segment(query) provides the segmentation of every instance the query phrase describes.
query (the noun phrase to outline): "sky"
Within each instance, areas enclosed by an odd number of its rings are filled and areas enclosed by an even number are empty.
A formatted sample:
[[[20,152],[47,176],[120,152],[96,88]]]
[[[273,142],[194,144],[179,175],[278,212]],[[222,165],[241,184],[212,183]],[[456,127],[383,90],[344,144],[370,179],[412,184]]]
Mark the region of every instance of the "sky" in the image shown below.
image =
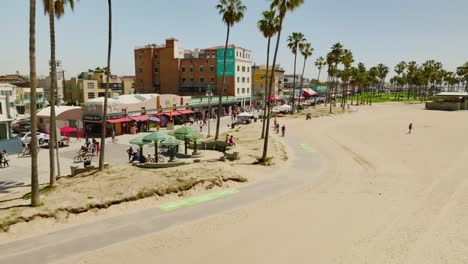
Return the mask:
[[[452,70],[468,61],[468,31],[467,26],[468,0],[306,0],[300,8],[286,16],[277,60],[290,74],[294,70],[294,57],[287,47],[287,36],[294,32],[302,32],[315,49],[305,68],[305,76],[315,78],[318,72],[314,64],[317,57],[326,55],[334,43],[339,42],[352,51],[356,62],[364,62],[368,67],[383,63],[393,69],[397,62],[414,60],[420,63],[430,58],[442,62],[445,68]],[[224,44],[226,29],[215,7],[219,0],[113,0],[113,35],[111,67],[113,73],[119,75],[135,75],[133,52],[134,47],[152,43],[163,44],[166,38],[176,37],[185,49],[203,48]],[[56,57],[62,61],[67,79],[87,70],[106,65],[107,47],[107,0],[78,0],[73,13],[69,10],[56,24]],[[1,0],[0,31],[0,75],[14,73],[29,75],[28,48],[29,0]],[[244,19],[231,30],[230,43],[252,50],[255,64],[261,65],[266,63],[266,40],[258,31],[257,22],[261,17],[261,13],[269,7],[269,0],[242,0],[247,9]],[[43,12],[42,1],[37,0],[37,71],[39,75],[47,75],[50,52],[48,19]],[[302,71],[303,59],[298,56],[297,71]]]

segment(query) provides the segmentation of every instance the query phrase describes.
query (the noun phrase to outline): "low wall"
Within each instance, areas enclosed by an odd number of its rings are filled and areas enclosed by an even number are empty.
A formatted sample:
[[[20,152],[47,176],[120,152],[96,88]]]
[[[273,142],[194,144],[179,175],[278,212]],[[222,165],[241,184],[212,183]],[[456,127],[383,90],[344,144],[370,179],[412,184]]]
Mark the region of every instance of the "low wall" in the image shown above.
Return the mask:
[[[14,139],[10,139],[0,140],[0,150],[6,150],[9,154],[13,154],[18,153],[21,151],[22,147],[22,143],[20,139],[18,138],[12,138]]]
[[[435,110],[452,111],[456,111],[460,110],[464,108],[460,103],[450,102],[436,102],[432,101],[434,102],[426,102],[426,109],[431,110]]]

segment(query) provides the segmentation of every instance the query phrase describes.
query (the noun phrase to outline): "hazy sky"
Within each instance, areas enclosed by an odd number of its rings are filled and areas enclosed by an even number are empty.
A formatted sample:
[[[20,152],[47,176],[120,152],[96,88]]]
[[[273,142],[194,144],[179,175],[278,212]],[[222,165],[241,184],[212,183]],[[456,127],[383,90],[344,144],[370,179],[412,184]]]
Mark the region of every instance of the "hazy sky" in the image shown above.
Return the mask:
[[[442,62],[451,71],[468,60],[468,31],[467,24],[468,0],[305,0],[304,5],[296,11],[287,15],[279,53],[279,62],[291,73],[293,68],[293,56],[286,47],[286,38],[292,32],[303,32],[315,49],[313,56],[306,68],[306,76],[315,78],[317,73],[313,63],[318,56],[324,56],[329,50],[333,43],[340,42],[347,48],[353,51],[356,63],[362,61],[369,67],[382,62],[392,68],[400,60],[414,60],[421,62],[431,58]],[[153,43],[162,44],[166,38],[173,37],[179,39],[185,49],[201,48],[224,44],[226,29],[215,8],[218,0],[113,0],[113,37],[112,72],[119,75],[134,75],[133,47]],[[88,69],[106,65],[107,33],[107,0],[81,0],[76,4],[75,13],[69,12],[56,25],[57,58],[62,60],[68,78]],[[1,0],[0,31],[0,74],[19,72],[28,76],[28,22],[29,0]],[[243,0],[248,9],[243,21],[232,29],[230,42],[252,50],[256,65],[264,64],[266,59],[266,41],[258,31],[256,24],[263,10],[268,8],[269,0]],[[47,74],[49,54],[49,32],[48,21],[43,12],[42,1],[37,0],[37,60],[38,74]],[[298,70],[302,69],[302,58],[298,58]]]

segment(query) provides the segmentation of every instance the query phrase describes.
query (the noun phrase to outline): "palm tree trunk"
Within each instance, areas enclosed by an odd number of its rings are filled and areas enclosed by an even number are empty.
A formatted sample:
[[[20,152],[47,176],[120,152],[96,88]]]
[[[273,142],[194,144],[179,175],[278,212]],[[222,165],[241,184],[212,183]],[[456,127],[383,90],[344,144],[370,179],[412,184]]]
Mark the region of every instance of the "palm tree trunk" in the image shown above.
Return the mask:
[[[51,68],[50,75],[51,79],[50,94],[50,125],[49,129],[50,133],[49,142],[49,152],[50,180],[49,185],[54,186],[56,181],[55,168],[55,147],[57,135],[56,132],[56,126],[55,103],[55,91],[57,79],[56,78],[56,69],[55,46],[55,22],[54,13],[55,15],[54,6],[54,1],[49,1],[49,16],[50,38],[51,59],[50,63]]]
[[[111,60],[112,36],[112,0],[108,0],[108,41],[107,64],[106,81],[106,85],[104,99],[103,111],[101,131],[101,135],[99,163],[99,169],[101,172],[104,168],[105,156],[105,150],[106,144],[105,145],[107,121],[106,118],[107,113],[108,95],[110,83],[110,76],[111,70],[110,66]]]
[[[30,72],[31,100],[30,112],[31,124],[31,161],[31,206],[35,207],[40,205],[38,170],[37,164],[38,160],[37,149],[38,138],[37,140],[37,125],[36,102],[36,89],[37,85],[36,72],[36,51],[35,44],[36,12],[36,0],[30,0],[30,11],[29,28],[29,60]]]
[[[292,102],[292,109],[291,114],[294,114],[295,108],[295,99],[296,81],[296,71],[297,53],[297,49],[298,47],[296,45],[296,52],[294,58],[294,68],[293,85]]]
[[[221,118],[222,100],[222,98],[226,84],[226,78],[225,73],[226,75],[226,69],[227,51],[229,38],[230,32],[230,27],[228,24],[227,28],[227,32],[225,45],[224,54],[223,71],[222,82],[222,86],[220,90],[219,97],[218,110],[216,127],[215,140],[219,139],[219,134]]]
[[[269,104],[271,102],[270,98],[267,98],[268,86],[269,71],[268,73],[269,65],[269,57],[270,49],[271,37],[268,38],[267,49],[267,56],[266,69],[266,73],[267,77],[265,79],[264,99],[263,104],[264,104],[263,115],[263,120],[261,138],[263,139],[265,135],[265,129],[266,125],[265,123],[266,119],[267,103],[267,99]],[[274,74],[272,72],[272,78],[274,78]]]
[[[332,77],[329,75],[327,79],[328,79],[327,83],[328,83],[327,91],[329,103],[330,104],[329,108],[329,112],[331,115],[332,111],[332,97],[333,89],[334,88],[330,87],[332,85],[331,83]],[[330,88],[330,90],[332,93],[329,92],[329,86]]]
[[[303,87],[303,79],[305,78],[303,78],[305,70],[305,69],[307,58],[304,58],[303,71],[302,69],[301,80],[301,84],[300,89],[304,88]],[[297,113],[299,113],[299,111],[300,99],[301,95],[299,95],[299,99],[298,104]]]
[[[270,127],[270,122],[271,106],[270,104],[268,105],[266,125],[264,143],[263,152],[261,160],[266,162],[268,150],[269,135]],[[277,56],[279,47],[280,40],[282,29],[283,17],[280,17],[278,35],[277,34],[277,39],[275,49],[272,66],[272,72],[274,73],[276,69],[275,70]],[[271,96],[273,83],[273,78],[270,79],[269,87],[268,96]]]
[[[319,68],[318,77],[317,79],[318,83],[317,85],[320,85],[320,80],[321,68]]]

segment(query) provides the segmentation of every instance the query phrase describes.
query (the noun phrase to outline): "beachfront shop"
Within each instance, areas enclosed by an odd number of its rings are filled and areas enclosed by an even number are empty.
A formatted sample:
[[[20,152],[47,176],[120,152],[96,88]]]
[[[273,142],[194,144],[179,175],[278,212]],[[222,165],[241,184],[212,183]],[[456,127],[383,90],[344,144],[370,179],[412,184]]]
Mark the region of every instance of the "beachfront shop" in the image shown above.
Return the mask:
[[[218,106],[219,102],[219,97],[215,96],[211,97],[206,97],[194,98],[190,99],[189,106],[194,109],[196,116],[202,118],[200,119],[207,117],[210,111],[213,117],[215,116],[217,112],[216,110]],[[227,115],[231,113],[232,109],[236,109],[240,106],[242,102],[241,98],[236,98],[233,96],[222,96],[222,105],[223,109],[222,114]]]

